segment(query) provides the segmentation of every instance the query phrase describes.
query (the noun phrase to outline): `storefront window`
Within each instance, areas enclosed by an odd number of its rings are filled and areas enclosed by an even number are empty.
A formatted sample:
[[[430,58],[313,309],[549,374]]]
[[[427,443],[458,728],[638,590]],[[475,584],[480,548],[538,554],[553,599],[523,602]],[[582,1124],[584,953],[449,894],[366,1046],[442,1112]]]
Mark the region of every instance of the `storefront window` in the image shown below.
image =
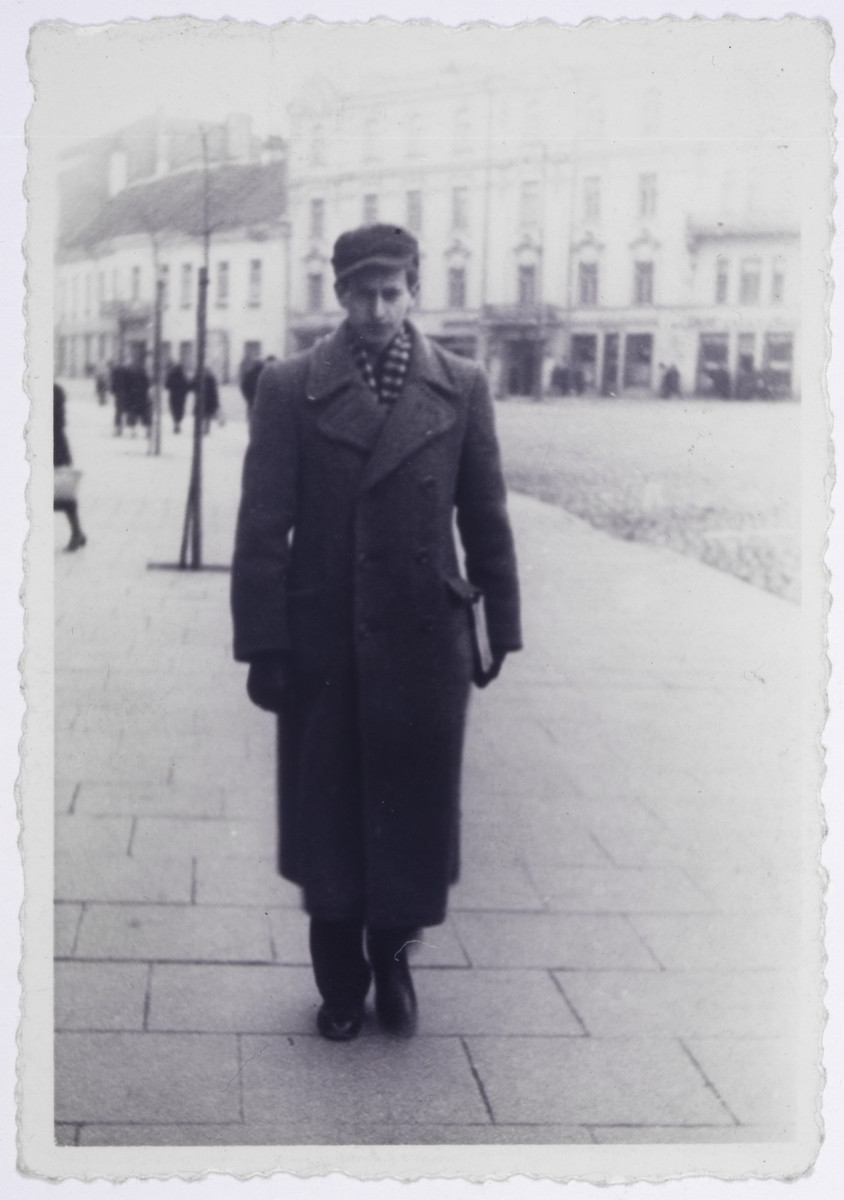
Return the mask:
[[[651,387],[653,343],[653,336],[649,334],[628,334],[625,340],[624,381],[624,387]]]

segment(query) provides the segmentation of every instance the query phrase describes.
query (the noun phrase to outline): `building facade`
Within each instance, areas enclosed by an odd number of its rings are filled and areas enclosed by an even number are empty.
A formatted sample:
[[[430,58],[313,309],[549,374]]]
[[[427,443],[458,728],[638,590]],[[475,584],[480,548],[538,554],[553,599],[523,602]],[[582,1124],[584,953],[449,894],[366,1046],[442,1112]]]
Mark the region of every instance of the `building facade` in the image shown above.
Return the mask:
[[[539,393],[551,385],[602,395],[649,395],[659,390],[669,366],[675,367],[683,393],[793,395],[798,387],[799,216],[792,193],[789,155],[711,135],[678,104],[676,112],[646,76],[622,91],[576,71],[550,79],[503,81],[445,71],[438,79],[409,80],[356,96],[338,96],[328,82],[317,80],[291,114],[290,187],[291,246],[290,327],[294,347],[304,347],[332,327],[342,315],[333,293],[330,258],[333,241],[344,229],[377,221],[394,221],[416,232],[422,247],[421,294],[414,319],[425,332],[447,346],[485,361],[497,395]]]
[[[151,370],[157,298],[161,300],[161,363],[179,360],[190,373],[196,364],[198,288],[201,266],[208,265],[206,362],[221,382],[234,381],[243,360],[285,353],[289,230],[286,214],[286,164],[281,144],[258,147],[239,121],[233,126],[239,137],[230,145],[221,136],[214,139],[214,155],[206,153],[207,166],[196,166],[195,144],[180,125],[174,126],[172,163],[163,156],[160,129],[155,141],[159,155],[146,156],[154,166],[153,175],[128,175],[126,155],[116,143],[105,160],[98,146],[89,161],[89,185],[86,192],[79,183],[86,176],[78,157],[73,166],[70,213],[61,224],[56,260],[55,372],[69,377],[86,374],[110,362],[144,361]],[[110,194],[98,204],[90,201],[99,192],[93,183],[106,175]],[[78,195],[89,196],[89,207],[83,221]]]

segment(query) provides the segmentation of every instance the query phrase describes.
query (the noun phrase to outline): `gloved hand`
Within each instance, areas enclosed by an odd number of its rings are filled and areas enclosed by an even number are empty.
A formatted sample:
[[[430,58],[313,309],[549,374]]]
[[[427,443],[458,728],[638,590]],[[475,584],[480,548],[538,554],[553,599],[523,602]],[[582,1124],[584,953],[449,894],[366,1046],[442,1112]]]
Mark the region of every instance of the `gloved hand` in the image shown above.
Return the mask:
[[[486,673],[482,674],[480,670],[476,671],[474,681],[477,687],[484,688],[499,675],[504,660],[508,652],[507,649],[493,645],[490,647],[492,655],[492,664]]]
[[[283,653],[269,653],[255,658],[250,663],[247,681],[247,690],[250,700],[265,711],[280,713],[289,705],[293,691],[291,670],[289,656]]]

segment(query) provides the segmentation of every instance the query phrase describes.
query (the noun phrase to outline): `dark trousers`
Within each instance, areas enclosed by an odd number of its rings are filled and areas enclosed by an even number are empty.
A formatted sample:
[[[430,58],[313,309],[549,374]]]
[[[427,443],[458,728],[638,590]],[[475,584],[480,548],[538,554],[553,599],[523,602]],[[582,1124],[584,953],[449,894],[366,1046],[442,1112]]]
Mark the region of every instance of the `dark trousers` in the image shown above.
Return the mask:
[[[78,515],[78,507],[76,499],[68,499],[66,500],[54,500],[53,511],[63,512],[67,515],[70,525],[72,535],[79,535],[81,532],[81,528]]]
[[[412,928],[402,927],[364,931],[362,923],[328,921],[312,918],[310,924],[310,947],[315,978],[319,993],[328,1004],[343,1008],[355,1008],[362,1005],[370,986],[373,969],[376,975],[392,962],[406,964],[409,943],[414,940],[418,931]]]

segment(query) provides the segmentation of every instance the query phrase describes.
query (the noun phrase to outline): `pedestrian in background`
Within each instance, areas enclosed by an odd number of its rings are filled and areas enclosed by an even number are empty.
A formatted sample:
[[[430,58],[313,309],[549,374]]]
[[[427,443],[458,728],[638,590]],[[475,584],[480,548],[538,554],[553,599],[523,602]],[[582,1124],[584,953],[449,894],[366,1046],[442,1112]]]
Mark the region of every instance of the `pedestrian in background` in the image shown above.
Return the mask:
[[[101,406],[106,405],[109,381],[110,364],[105,364],[101,363],[97,368],[95,382],[95,386],[98,403]]]
[[[334,247],[335,288],[346,318],[337,331],[310,351],[264,369],[254,403],[232,573],[235,657],[250,664],[247,685],[252,702],[279,715],[280,873],[302,887],[316,985],[323,999],[316,1025],[325,1038],[347,1041],[361,1031],[365,998],[374,975],[376,1016],[386,1031],[408,1037],[416,1028],[416,1000],[407,957],[422,928],[444,922],[449,886],[458,878],[460,773],[470,683],[484,686],[497,676],[506,654],[521,647],[516,566],[489,386],[480,367],[429,342],[407,318],[418,290],[419,248],[413,235],[395,226],[377,225],[343,233]],[[467,572],[461,573],[453,531],[456,518]]]
[[[114,398],[114,436],[122,436],[123,426],[127,410],[127,367],[119,362],[114,364],[111,371],[110,388]]]
[[[252,360],[246,359],[241,365],[239,383],[241,392],[246,403],[248,415],[251,412],[257,390],[258,381],[265,362],[259,358]]]
[[[179,361],[170,365],[165,377],[165,387],[168,393],[168,403],[174,425],[174,432],[178,434],[184,416],[187,396],[191,388],[191,383]]]
[[[672,363],[666,367],[662,364],[660,364],[661,377],[660,382],[660,389],[659,393],[661,398],[673,398],[680,395],[680,379],[679,372],[676,366]]]
[[[54,422],[54,511],[64,512],[68,518],[71,534],[66,550],[72,552],[84,546],[87,540],[82,530],[78,513],[78,504],[75,494],[75,475],[65,474],[63,480],[61,475],[55,473],[55,468],[68,468],[72,466],[72,458],[66,432],[66,396],[62,387],[54,383],[53,390]]]
[[[134,437],[137,424],[148,429],[151,425],[151,406],[149,392],[151,381],[142,362],[137,361],[125,369],[125,401],[127,421]]]
[[[222,425],[224,421],[220,407],[219,391],[216,376],[206,365],[201,375],[197,374],[191,386],[196,396],[196,407],[202,402],[202,416],[203,434],[209,434],[212,420],[216,415]],[[202,395],[200,395],[200,386],[202,382]]]

